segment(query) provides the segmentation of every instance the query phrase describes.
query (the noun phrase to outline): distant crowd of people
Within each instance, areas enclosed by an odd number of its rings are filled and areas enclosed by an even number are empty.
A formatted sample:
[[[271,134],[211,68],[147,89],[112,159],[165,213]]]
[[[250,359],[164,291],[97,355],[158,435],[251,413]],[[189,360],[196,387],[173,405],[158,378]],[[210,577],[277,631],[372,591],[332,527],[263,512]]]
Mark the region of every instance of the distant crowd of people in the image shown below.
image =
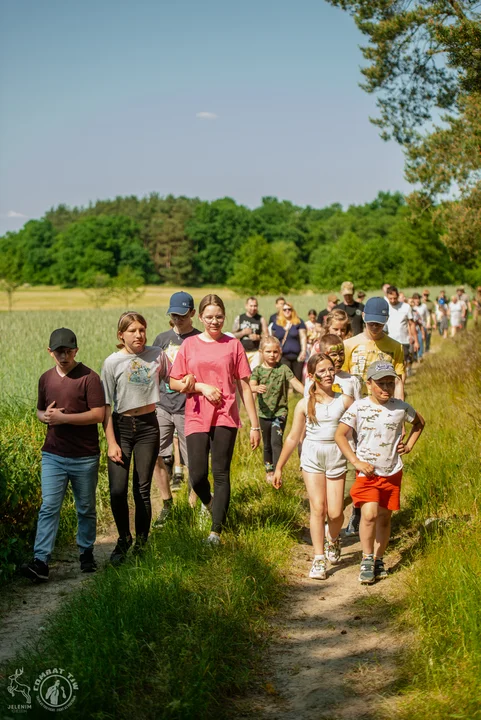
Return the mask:
[[[324,580],[328,568],[341,560],[341,531],[347,490],[354,505],[345,535],[360,534],[363,555],[358,580],[367,585],[387,576],[383,555],[389,539],[391,512],[399,508],[403,456],[412,450],[424,427],[423,417],[404,400],[404,384],[414,361],[422,361],[429,349],[434,328],[445,338],[450,324],[452,334],[465,329],[469,312],[477,325],[481,306],[481,286],[471,301],[462,286],[448,303],[444,291],[432,302],[428,289],[407,299],[392,284],[383,286],[383,295],[367,299],[348,281],[341,285],[342,302],[336,294],[329,294],[325,310],[310,310],[304,323],[291,303],[281,296],[276,299],[276,310],[268,320],[259,314],[257,298],[249,297],[231,332],[224,332],[226,314],[223,300],[213,293],[204,297],[197,308],[202,332],[192,326],[196,310],[190,293],[174,292],[168,310],[171,329],[156,336],[152,345],[147,345],[147,322],[139,312],[123,312],[117,326],[117,350],[106,358],[100,376],[77,359],[78,345],[74,331],[63,327],[51,333],[48,349],[55,365],[39,378],[37,418],[48,426],[42,453],[42,497],[32,561],[21,566],[22,573],[34,581],[47,581],[66,487],[71,482],[77,511],[81,571],[95,572],[96,492],[100,454],[98,424],[102,423],[108,447],[108,471],[111,507],[119,538],[110,558],[114,567],[124,563],[130,551],[135,555],[143,554],[152,525],[151,484],[155,477],[164,504],[153,525],[157,529],[174,520],[172,491],[179,487],[185,465],[192,508],[201,500],[200,515],[211,523],[206,542],[211,546],[220,545],[230,500],[230,468],[240,422],[239,401],[244,404],[250,424],[249,439],[252,450],[263,444],[266,481],[279,490],[285,463],[297,451],[310,505],[310,527],[314,556],[309,577]],[[289,435],[284,444],[289,388],[300,394]],[[129,472],[133,463],[135,545],[131,530],[128,498]],[[408,437],[404,438],[404,423],[413,425]],[[213,489],[209,479],[209,459],[213,477]]]

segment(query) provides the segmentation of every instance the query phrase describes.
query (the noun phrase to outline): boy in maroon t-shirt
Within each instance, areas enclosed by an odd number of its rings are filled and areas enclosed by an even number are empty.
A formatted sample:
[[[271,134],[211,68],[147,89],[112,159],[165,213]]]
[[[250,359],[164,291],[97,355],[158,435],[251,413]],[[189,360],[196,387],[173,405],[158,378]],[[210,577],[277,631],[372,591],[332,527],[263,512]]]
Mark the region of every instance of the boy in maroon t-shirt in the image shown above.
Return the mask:
[[[97,424],[103,422],[105,410],[105,398],[99,375],[75,359],[78,350],[76,336],[70,329],[60,328],[51,333],[48,351],[55,361],[55,366],[40,377],[38,389],[37,418],[48,426],[45,442],[42,448],[42,502],[38,519],[33,561],[20,567],[22,574],[35,581],[47,581],[49,574],[48,564],[54,547],[59,524],[60,512],[69,480],[72,486],[78,517],[77,544],[80,550],[80,564],[82,572],[93,572],[97,568],[92,551],[96,537],[96,491],[100,453]]]

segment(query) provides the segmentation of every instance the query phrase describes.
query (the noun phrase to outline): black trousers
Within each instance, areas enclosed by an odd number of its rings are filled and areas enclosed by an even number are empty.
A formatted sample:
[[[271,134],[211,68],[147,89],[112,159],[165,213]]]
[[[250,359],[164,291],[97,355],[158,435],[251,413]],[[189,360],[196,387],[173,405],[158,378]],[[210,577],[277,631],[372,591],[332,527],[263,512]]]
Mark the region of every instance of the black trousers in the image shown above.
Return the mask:
[[[263,443],[263,453],[265,468],[267,472],[274,470],[280,457],[283,445],[283,436],[287,420],[287,416],[282,416],[272,419],[260,418],[259,420],[262,433]]]
[[[214,479],[214,497],[212,507],[212,532],[220,533],[226,517],[230,499],[230,469],[237,433],[237,428],[222,426],[212,426],[209,432],[194,433],[186,436],[190,479],[194,490],[204,505],[209,505],[211,498],[211,491],[208,477],[209,465],[209,451],[211,455],[212,472]]]
[[[297,379],[301,382],[303,382],[302,375],[304,363],[299,361],[295,358],[296,359],[291,359],[283,355],[281,358],[281,364],[287,365],[292,371]]]
[[[116,440],[122,451],[122,464],[108,460],[108,469],[111,507],[120,538],[124,538],[130,535],[128,496],[128,484],[129,472],[132,456],[134,457],[133,478],[133,493],[135,505],[135,526],[136,536],[145,540],[149,533],[152,513],[150,496],[152,477],[159,450],[159,429],[156,413],[152,412],[144,415],[134,417],[113,413],[112,418]]]

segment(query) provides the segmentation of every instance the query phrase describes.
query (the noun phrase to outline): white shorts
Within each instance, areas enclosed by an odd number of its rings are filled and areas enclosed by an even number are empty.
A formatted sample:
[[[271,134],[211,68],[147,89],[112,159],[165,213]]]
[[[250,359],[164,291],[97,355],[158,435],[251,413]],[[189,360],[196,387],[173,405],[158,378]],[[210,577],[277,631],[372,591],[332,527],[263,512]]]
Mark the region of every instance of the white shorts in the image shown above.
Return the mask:
[[[310,473],[321,473],[326,475],[326,477],[334,479],[339,477],[346,473],[347,469],[347,461],[339,449],[335,442],[326,442],[312,441],[305,439],[302,445],[301,460],[301,469]]]

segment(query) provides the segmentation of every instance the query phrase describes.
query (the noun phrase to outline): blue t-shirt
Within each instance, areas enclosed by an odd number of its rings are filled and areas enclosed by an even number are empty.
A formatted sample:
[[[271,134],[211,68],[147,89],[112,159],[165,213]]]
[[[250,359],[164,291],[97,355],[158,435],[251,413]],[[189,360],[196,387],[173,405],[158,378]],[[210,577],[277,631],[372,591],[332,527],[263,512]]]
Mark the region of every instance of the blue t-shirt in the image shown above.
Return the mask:
[[[292,325],[289,329],[286,336],[286,328],[278,325],[274,322],[272,325],[271,330],[273,335],[278,338],[282,346],[282,355],[287,357],[287,359],[292,360],[296,358],[301,351],[301,346],[299,336],[299,330],[306,329],[305,322],[301,319],[299,325]],[[286,337],[284,342],[285,335]]]

